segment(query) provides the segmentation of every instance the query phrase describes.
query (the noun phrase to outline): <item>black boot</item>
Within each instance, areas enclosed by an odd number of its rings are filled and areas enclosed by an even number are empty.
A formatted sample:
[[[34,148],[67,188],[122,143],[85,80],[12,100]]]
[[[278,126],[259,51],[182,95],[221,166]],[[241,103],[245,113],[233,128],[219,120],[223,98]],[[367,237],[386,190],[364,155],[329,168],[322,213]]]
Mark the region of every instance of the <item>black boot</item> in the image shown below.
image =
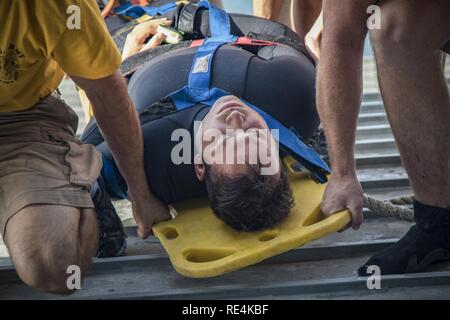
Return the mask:
[[[369,276],[366,269],[371,265],[376,265],[380,267],[381,274],[398,274],[423,272],[433,263],[441,261],[450,260],[450,209],[446,209],[428,206],[415,201],[414,206],[414,213],[416,224],[397,243],[386,249],[374,255],[362,266],[358,270],[358,276]]]
[[[126,248],[126,236],[124,230],[123,224],[114,207],[106,188],[103,178],[100,176],[97,181],[98,187],[92,199],[94,203],[99,225],[99,244],[96,257],[100,258],[122,256]]]

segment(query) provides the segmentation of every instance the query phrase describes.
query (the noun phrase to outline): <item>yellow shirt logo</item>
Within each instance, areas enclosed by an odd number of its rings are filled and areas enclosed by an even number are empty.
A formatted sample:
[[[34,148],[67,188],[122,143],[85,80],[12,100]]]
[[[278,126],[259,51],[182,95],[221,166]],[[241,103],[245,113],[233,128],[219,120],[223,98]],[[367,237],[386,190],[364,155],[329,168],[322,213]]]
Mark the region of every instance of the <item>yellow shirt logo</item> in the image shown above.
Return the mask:
[[[52,93],[59,85],[65,72],[70,75],[90,79],[98,79],[106,77],[114,73],[120,65],[121,59],[119,52],[108,32],[95,0],[0,0],[0,112],[11,112],[28,109],[42,98]],[[69,28],[67,22],[72,16],[68,16],[67,9],[77,6],[81,15],[79,28]]]
[[[18,79],[19,75],[19,68],[20,64],[19,60],[25,56],[21,52],[13,43],[6,49],[0,49],[0,82],[6,84],[10,84],[14,82]]]

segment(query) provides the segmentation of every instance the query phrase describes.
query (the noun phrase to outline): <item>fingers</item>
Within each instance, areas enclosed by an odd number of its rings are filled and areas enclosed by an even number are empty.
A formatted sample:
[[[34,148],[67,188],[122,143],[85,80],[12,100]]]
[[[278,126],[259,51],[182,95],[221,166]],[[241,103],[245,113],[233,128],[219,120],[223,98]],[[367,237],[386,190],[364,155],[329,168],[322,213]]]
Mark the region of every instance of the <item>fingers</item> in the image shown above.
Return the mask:
[[[133,40],[139,44],[143,44],[149,36],[155,35],[158,31],[158,26],[161,24],[167,25],[171,25],[172,21],[165,19],[159,19],[155,20],[151,20],[137,25],[133,30],[127,37],[131,37]]]
[[[166,18],[161,18],[163,19],[158,19],[154,21],[158,21],[158,25],[161,24],[165,24],[163,25],[170,26],[172,23],[172,21]]]
[[[155,224],[161,222],[165,221],[172,220],[172,216],[169,211],[169,209],[166,209],[164,206],[164,211],[163,209],[157,217],[156,215],[154,222]]]
[[[352,225],[352,222],[349,223],[341,229],[337,231],[339,232],[337,233],[342,233],[349,229]]]
[[[321,206],[322,214],[323,212],[324,216],[328,217],[334,214],[335,213],[345,210],[346,210],[346,206],[344,202],[341,203],[337,206],[336,207],[333,203],[329,203],[323,202]],[[350,223],[343,227],[342,229],[338,230],[339,233],[343,232],[350,228],[352,226],[352,222],[350,222]],[[335,209],[338,208],[340,209]],[[352,220],[353,222],[353,217]]]
[[[138,225],[137,233],[140,239],[141,238],[143,240],[147,239],[151,233],[152,230],[148,230],[148,229],[143,227],[142,225]]]
[[[325,204],[322,209],[322,211],[326,217],[328,217],[335,213],[348,209],[352,216],[352,221],[346,226],[337,232],[343,232],[351,227],[355,230],[358,230],[363,222],[363,206],[362,202],[357,201],[353,201],[347,205],[344,203],[339,206],[335,207]],[[339,208],[341,209],[334,209]]]
[[[164,213],[160,213],[150,220],[145,222],[146,223],[137,222],[138,226],[137,231],[138,236],[143,240],[147,239],[150,235],[153,235],[153,226],[160,222],[161,222],[173,219],[172,218],[172,217],[167,209],[167,213],[165,210]]]
[[[157,34],[152,37],[152,39],[139,51],[141,52],[145,50],[147,50],[155,48],[161,44],[164,40],[165,39],[165,35],[161,33],[157,33]]]
[[[147,23],[152,23],[157,25],[162,24],[169,25],[173,22],[172,21],[166,18],[159,18],[161,19],[156,19],[148,21]]]
[[[333,214],[346,209],[346,205],[345,202],[341,201],[328,201],[324,200],[321,205],[321,210],[323,214],[327,217],[331,216]]]
[[[352,215],[352,219],[351,223],[337,232],[342,232],[346,230],[351,227],[355,230],[359,229],[363,221],[363,204],[362,199],[355,199],[351,200],[348,204],[343,200],[339,201],[338,200],[334,201],[323,201],[321,205],[321,209],[324,216],[328,217],[338,212],[348,209]]]
[[[144,31],[145,30],[149,35],[153,35],[157,33],[159,24],[162,24],[166,26],[170,26],[172,23],[172,21],[165,18],[160,19],[152,20],[142,23],[141,25]]]
[[[351,225],[354,230],[355,230],[359,229],[363,221],[363,207],[362,200],[361,198],[361,202],[357,201],[351,203],[347,206],[350,211],[352,215],[352,221]]]

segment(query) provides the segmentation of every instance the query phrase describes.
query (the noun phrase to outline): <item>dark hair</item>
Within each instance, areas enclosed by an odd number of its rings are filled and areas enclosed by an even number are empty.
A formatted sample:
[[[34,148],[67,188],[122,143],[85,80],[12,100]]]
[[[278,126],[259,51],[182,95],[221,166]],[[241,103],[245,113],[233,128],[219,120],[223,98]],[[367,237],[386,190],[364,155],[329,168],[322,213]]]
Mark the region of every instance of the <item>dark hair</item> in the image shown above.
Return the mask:
[[[217,217],[237,231],[256,231],[273,227],[287,216],[294,203],[292,192],[287,176],[281,166],[279,180],[275,181],[267,176],[260,175],[252,169],[247,174],[236,177],[227,177],[214,172],[210,166],[205,165],[205,179],[207,191],[213,212]]]

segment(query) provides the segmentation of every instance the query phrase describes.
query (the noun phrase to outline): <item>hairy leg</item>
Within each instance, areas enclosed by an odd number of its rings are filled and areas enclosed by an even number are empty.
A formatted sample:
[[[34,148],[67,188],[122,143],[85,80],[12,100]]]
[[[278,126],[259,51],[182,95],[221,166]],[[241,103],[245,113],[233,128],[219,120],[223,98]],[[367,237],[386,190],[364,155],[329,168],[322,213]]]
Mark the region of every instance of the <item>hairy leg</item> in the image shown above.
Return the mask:
[[[442,55],[440,49],[450,37],[450,3],[446,0],[425,1],[385,0],[379,3],[381,10],[381,30],[371,30],[371,37],[374,48],[381,91],[386,109],[404,165],[408,173],[417,200],[414,204],[415,225],[394,245],[372,256],[358,271],[358,275],[367,275],[368,265],[379,265],[382,274],[423,272],[433,263],[450,259],[450,125],[450,105],[449,94],[442,67]]]
[[[322,9],[322,0],[298,0],[297,3],[297,9],[298,15],[296,16],[293,15],[293,19],[300,21],[297,23],[298,27],[296,31],[303,40],[307,34],[311,29],[316,21],[318,19]]]
[[[10,219],[6,227],[5,241],[18,274],[25,283],[33,287],[47,292],[63,294],[71,293],[66,284],[68,275],[66,271],[68,266],[73,265],[80,266],[82,276],[91,263],[91,258],[95,255],[98,244],[98,231],[96,214],[93,209],[80,209],[71,207],[52,205],[34,205],[22,209]]]
[[[253,0],[253,14],[260,17],[272,20],[278,20],[283,4],[283,0]]]
[[[450,37],[450,2],[446,0],[426,1],[386,0],[380,2],[382,21],[381,30],[371,30],[371,37],[376,58],[380,87],[386,109],[404,164],[409,176],[417,200],[428,205],[450,209],[450,103],[448,90],[442,67],[442,54],[440,49]]]

